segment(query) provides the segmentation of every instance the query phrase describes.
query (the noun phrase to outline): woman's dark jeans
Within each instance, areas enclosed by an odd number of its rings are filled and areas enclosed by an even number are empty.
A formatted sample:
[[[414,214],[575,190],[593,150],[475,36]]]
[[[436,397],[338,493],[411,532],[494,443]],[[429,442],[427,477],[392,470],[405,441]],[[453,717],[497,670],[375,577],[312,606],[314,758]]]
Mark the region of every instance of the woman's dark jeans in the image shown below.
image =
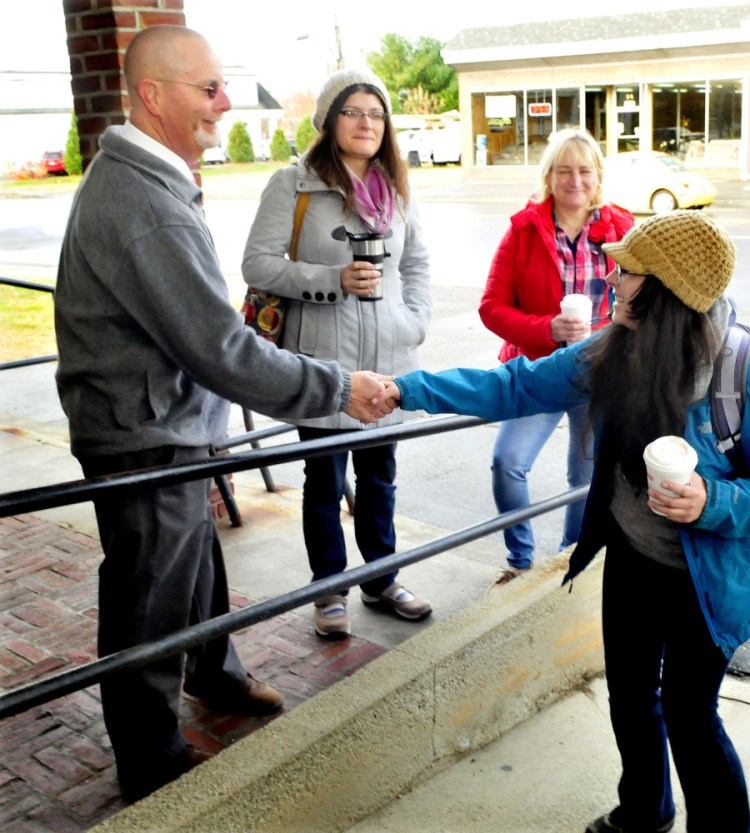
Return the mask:
[[[303,490],[303,530],[313,581],[345,572],[347,564],[346,546],[341,521],[341,502],[344,494],[348,456],[348,451],[329,456],[305,459],[305,480]],[[395,457],[396,443],[351,451],[356,481],[354,519],[355,540],[365,562],[371,562],[395,552],[396,537],[394,523],[396,462]],[[362,589],[370,595],[378,596],[396,579],[397,571],[362,584]],[[302,441],[340,434],[344,431],[298,427],[299,435]]]
[[[662,566],[632,549],[612,519],[613,531],[608,541],[603,580],[603,633],[611,719],[622,762],[622,775],[619,787],[620,806],[614,811],[615,821],[626,829],[647,833],[670,821],[675,812],[671,790],[667,738],[686,801],[688,833],[748,833],[750,826],[747,790],[741,763],[717,713],[719,689],[729,661],[712,640],[688,571]]]

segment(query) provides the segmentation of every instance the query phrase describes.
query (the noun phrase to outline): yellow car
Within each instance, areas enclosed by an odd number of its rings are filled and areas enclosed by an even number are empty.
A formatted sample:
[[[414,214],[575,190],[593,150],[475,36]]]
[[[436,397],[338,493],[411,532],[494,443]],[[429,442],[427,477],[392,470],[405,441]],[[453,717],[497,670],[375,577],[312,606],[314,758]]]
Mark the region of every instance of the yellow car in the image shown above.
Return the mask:
[[[606,199],[635,213],[665,213],[678,208],[701,208],[714,202],[716,197],[716,188],[701,174],[690,170],[676,157],[661,152],[634,151],[621,153],[605,159],[603,190]]]

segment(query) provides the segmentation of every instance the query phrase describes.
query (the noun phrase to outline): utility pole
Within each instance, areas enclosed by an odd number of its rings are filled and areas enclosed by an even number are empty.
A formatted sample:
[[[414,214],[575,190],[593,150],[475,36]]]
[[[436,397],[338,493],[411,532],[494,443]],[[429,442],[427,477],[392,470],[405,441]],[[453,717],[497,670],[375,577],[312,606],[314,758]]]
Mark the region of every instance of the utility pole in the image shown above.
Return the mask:
[[[344,69],[344,63],[341,45],[341,35],[336,13],[335,2],[333,8],[333,21],[334,29],[335,47],[336,53],[335,51],[334,71],[336,72]]]

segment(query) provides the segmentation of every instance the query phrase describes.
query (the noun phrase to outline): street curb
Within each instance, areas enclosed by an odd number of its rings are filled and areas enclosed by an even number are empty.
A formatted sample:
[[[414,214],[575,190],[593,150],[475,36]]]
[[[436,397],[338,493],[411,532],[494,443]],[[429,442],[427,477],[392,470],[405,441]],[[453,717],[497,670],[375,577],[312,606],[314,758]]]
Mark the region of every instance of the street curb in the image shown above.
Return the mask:
[[[190,831],[194,833],[341,833],[411,788],[507,733],[604,670],[600,623],[602,558],[576,579],[572,590],[559,586],[569,559],[565,552],[487,598],[415,636],[345,679],[146,799],[93,828],[94,833]]]

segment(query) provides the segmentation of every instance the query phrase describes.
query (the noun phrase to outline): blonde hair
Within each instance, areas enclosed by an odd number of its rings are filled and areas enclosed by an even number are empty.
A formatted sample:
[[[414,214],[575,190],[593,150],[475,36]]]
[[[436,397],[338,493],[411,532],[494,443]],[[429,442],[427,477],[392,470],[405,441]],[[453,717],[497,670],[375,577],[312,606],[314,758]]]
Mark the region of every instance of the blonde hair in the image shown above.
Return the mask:
[[[590,208],[600,207],[603,202],[602,184],[604,169],[603,155],[598,143],[588,131],[578,128],[568,128],[556,132],[549,137],[548,144],[541,158],[539,168],[539,182],[535,200],[542,203],[552,194],[549,182],[550,175],[554,167],[566,153],[570,152],[576,161],[593,165],[597,171],[599,182],[591,204]]]

